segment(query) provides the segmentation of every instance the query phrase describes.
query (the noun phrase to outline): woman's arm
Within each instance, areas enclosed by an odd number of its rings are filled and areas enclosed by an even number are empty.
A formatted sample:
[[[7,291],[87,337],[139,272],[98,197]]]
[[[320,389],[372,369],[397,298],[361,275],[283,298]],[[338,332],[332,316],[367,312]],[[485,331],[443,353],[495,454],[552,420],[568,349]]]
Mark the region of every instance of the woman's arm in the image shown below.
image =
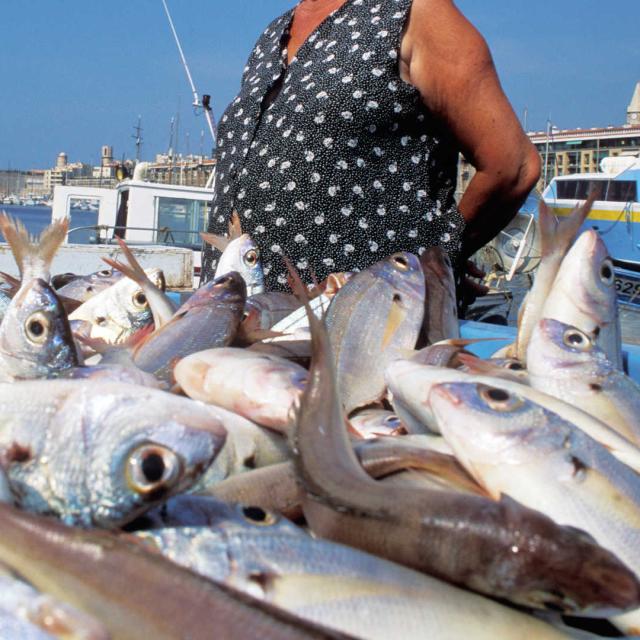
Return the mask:
[[[482,36],[460,12],[451,0],[414,0],[400,51],[400,70],[402,78],[419,89],[426,106],[445,124],[476,171],[459,205],[460,210],[467,223],[463,249],[466,256],[470,255],[496,235],[515,214],[539,178],[540,160],[538,153],[523,131],[502,89],[488,48]]]

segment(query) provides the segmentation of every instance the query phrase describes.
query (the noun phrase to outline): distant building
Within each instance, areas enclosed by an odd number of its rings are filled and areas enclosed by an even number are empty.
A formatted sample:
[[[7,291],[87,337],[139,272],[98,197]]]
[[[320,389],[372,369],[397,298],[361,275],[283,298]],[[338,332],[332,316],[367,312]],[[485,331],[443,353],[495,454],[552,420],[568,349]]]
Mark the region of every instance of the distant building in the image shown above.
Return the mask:
[[[640,154],[640,82],[638,82],[626,112],[626,123],[618,126],[597,127],[586,129],[569,129],[563,130],[550,126],[548,131],[529,132],[528,136],[539,151],[542,161],[541,177],[537,186],[540,191],[549,183],[554,176],[588,172],[597,172],[602,159],[611,156]],[[459,164],[457,196],[460,197],[468,185],[475,172],[472,166],[462,158]]]
[[[157,154],[155,162],[151,163],[147,171],[146,179],[152,182],[200,187],[204,187],[216,163],[213,159],[200,156],[180,156],[176,158],[166,154]]]

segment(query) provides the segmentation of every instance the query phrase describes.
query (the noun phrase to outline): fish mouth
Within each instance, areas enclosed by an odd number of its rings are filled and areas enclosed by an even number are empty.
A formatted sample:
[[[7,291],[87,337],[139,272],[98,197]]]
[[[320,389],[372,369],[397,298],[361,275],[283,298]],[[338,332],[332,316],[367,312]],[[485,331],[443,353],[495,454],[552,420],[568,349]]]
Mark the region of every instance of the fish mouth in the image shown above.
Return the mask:
[[[435,384],[429,391],[428,398],[428,402],[432,403],[432,398],[441,399],[454,406],[459,406],[462,402],[462,398],[450,389],[449,385],[443,384]]]

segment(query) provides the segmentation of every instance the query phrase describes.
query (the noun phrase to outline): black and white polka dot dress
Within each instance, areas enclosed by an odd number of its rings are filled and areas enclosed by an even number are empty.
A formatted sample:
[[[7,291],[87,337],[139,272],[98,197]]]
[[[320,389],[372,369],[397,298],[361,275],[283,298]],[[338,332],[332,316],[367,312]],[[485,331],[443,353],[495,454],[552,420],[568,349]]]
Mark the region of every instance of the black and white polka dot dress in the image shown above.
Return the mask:
[[[208,231],[225,234],[229,217],[234,209],[240,214],[243,228],[260,246],[267,290],[287,289],[283,255],[289,258],[308,282],[312,270],[320,281],[329,273],[361,269],[401,249],[419,254],[427,247],[440,244],[457,264],[464,222],[454,202],[457,151],[423,104],[418,90],[399,78],[399,45],[412,0],[348,0],[315,29],[288,66],[286,46],[293,9],[271,23],[254,48],[244,72],[240,92],[221,118],[218,137],[216,186]],[[211,279],[217,261],[209,248],[203,255],[203,280]]]

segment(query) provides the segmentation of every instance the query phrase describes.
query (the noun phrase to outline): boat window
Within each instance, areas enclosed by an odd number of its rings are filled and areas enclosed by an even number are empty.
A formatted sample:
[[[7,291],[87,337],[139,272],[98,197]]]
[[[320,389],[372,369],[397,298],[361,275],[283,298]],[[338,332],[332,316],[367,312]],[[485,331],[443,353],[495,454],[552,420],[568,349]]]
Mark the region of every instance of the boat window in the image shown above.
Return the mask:
[[[176,198],[166,198],[160,197],[157,202],[157,227],[154,240],[159,244],[166,244],[196,248],[200,248],[202,243],[198,233],[204,230],[208,216],[209,202],[204,201]]]
[[[625,180],[616,180],[610,182],[608,187],[606,200],[620,202],[637,202],[637,187],[636,182]]]
[[[600,192],[597,199],[603,201],[628,202],[633,201],[637,201],[637,185],[635,181],[623,180],[557,180],[557,195],[558,199],[585,200],[591,191],[596,190]]]

